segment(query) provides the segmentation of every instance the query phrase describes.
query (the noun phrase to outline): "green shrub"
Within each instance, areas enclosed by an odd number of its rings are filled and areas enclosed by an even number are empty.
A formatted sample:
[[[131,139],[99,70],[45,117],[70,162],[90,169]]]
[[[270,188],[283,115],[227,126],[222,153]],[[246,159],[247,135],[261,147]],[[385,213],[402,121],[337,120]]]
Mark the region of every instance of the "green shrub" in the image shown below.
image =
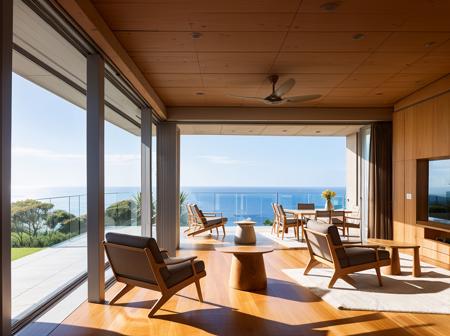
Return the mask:
[[[50,231],[45,233],[40,233],[35,236],[31,236],[26,233],[21,234],[13,232],[11,236],[11,241],[12,247],[48,247],[62,242],[71,238],[77,234],[69,233],[64,233],[56,231]]]
[[[263,225],[267,226],[271,226],[273,225],[273,221],[269,219],[266,219],[263,223]]]

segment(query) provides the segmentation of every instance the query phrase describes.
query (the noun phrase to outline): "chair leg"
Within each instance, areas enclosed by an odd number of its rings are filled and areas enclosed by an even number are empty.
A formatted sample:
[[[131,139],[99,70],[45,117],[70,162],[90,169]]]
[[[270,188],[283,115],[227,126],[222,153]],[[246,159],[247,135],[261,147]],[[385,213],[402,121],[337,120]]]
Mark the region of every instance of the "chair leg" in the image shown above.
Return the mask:
[[[328,285],[328,288],[332,288],[339,277],[337,273],[334,273]]]
[[[173,296],[171,295],[163,294],[154,305],[151,309],[148,315],[149,318],[153,317],[156,312]]]
[[[377,267],[375,268],[378,280],[379,286],[381,287],[383,286],[382,281],[381,273],[380,271],[380,267]]]
[[[132,289],[135,287],[132,285],[126,284],[109,302],[109,304],[113,304],[118,300]]]
[[[222,225],[223,234],[224,238],[226,234],[225,231],[225,225]]]
[[[283,226],[282,231],[282,240],[284,240],[284,237],[285,229]]]
[[[318,261],[314,259],[310,259],[307,266],[306,267],[304,271],[304,275],[307,275],[313,267],[314,267],[320,263]]]
[[[216,226],[216,233],[218,237],[219,235],[218,226],[217,228]]]
[[[200,284],[200,280],[198,278],[196,281],[195,279],[195,283],[197,291],[198,297],[200,302],[203,302],[203,298]]]

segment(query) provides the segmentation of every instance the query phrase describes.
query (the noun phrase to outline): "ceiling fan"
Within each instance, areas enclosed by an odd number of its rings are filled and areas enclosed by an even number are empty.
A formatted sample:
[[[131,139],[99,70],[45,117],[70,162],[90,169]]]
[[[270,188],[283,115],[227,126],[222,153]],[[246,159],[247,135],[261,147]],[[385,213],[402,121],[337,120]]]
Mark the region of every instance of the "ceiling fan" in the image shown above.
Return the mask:
[[[292,78],[287,80],[277,88],[276,87],[279,77],[278,75],[272,75],[268,77],[268,78],[272,84],[272,92],[269,96],[265,97],[241,96],[236,95],[232,95],[233,97],[256,100],[264,102],[264,103],[273,105],[294,102],[303,102],[320,98],[322,95],[318,94],[298,96],[284,97],[295,85],[296,81]]]

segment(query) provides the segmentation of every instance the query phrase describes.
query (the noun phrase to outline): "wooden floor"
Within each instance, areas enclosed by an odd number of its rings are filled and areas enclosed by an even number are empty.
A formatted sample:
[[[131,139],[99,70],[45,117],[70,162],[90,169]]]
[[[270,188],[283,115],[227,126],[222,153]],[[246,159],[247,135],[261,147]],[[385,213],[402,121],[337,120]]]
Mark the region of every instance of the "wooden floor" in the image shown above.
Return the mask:
[[[84,303],[58,327],[53,331],[52,336],[87,335],[246,335],[370,335],[374,336],[425,335],[450,335],[450,315],[443,315],[344,311],[335,309],[314,295],[308,290],[292,282],[281,270],[283,269],[304,267],[308,259],[306,250],[279,250],[265,255],[268,284],[267,290],[253,293],[234,290],[228,287],[228,278],[231,256],[213,250],[215,244],[223,244],[212,239],[199,237],[179,251],[180,256],[195,254],[206,263],[207,277],[201,280],[205,303],[198,302],[194,285],[189,286],[165,304],[152,320],[147,317],[149,308],[158,297],[158,293],[143,289],[134,289],[114,305]],[[111,297],[123,286],[116,283],[107,293],[107,299]]]

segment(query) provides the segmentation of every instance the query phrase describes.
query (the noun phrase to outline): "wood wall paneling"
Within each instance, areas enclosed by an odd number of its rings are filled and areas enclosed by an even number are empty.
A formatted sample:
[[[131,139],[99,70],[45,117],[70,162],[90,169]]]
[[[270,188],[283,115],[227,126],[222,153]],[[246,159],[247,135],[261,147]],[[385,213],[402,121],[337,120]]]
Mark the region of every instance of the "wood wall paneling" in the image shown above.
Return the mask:
[[[417,204],[417,159],[429,159],[441,157],[450,157],[450,82],[448,77],[437,82],[433,83],[396,104],[396,110],[393,114],[394,141],[393,146],[393,185],[394,239],[402,241],[416,243],[421,245],[420,254],[424,256],[445,264],[450,264],[450,245],[434,240],[429,236],[425,237],[427,231],[424,227],[417,225],[417,216],[416,212]],[[412,193],[412,200],[406,200],[406,193]]]

